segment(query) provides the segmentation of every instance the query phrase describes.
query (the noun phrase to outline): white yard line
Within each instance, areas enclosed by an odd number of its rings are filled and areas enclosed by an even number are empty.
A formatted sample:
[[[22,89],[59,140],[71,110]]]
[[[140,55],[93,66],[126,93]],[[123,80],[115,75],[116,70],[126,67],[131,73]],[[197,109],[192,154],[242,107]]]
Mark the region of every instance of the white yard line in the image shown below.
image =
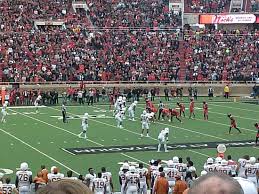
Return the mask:
[[[0,131],[14,139],[18,141],[26,146],[39,153],[47,158],[69,170],[70,170],[76,174],[79,175],[81,174],[71,168],[67,166],[61,162],[57,160],[43,152],[29,144],[15,136],[8,132],[3,129],[0,128]]]
[[[29,118],[37,121],[52,127],[58,129],[62,131],[78,137],[78,135],[72,132],[62,128],[48,123],[39,119],[32,117],[16,111],[12,110],[10,111],[17,112],[19,114]],[[133,159],[136,161],[138,161],[143,163],[144,164],[148,165],[149,164],[143,161],[128,155],[123,153],[119,153],[122,155],[131,159],[135,158]],[[104,145],[89,139],[86,140],[88,141],[102,147],[104,147]],[[58,111],[60,111],[60,110],[52,108],[53,107],[47,107],[52,109]]]

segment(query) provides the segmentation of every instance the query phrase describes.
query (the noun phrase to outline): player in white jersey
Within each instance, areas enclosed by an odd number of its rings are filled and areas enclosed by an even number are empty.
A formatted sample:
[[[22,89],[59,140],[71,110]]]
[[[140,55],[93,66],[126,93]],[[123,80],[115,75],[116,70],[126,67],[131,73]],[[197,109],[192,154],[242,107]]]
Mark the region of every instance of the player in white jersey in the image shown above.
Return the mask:
[[[122,96],[119,96],[114,105],[114,116],[123,108],[122,105]]]
[[[1,122],[4,123],[6,122],[5,118],[7,114],[7,107],[8,103],[9,102],[5,101],[2,107],[1,113],[2,115]]]
[[[40,112],[38,110],[38,108],[39,104],[42,98],[41,95],[39,95],[34,102],[34,105],[36,109],[36,113]]]
[[[146,167],[145,169],[143,163],[140,163],[139,165],[139,169],[138,167],[137,171],[139,175],[139,179],[140,185],[139,194],[147,194],[147,178],[148,170]]]
[[[126,175],[126,182],[124,188],[124,192],[125,190],[126,194],[137,194],[139,190],[140,183],[139,181],[139,177],[140,177],[136,170],[137,169],[133,166],[131,166],[130,165],[129,170]]]
[[[239,159],[238,161],[238,165],[236,170],[237,170],[238,177],[246,178],[245,173],[245,169],[246,171],[245,166],[248,162],[249,164],[249,156],[245,155],[247,156],[243,156],[245,157]]]
[[[97,178],[94,178],[93,181],[93,185],[92,190],[94,193],[95,194],[103,194],[107,193],[107,189],[106,191],[107,185],[107,180],[104,178],[102,178],[102,173],[98,173],[97,176]]]
[[[123,111],[121,110],[117,112],[115,116],[115,117],[117,123],[117,127],[122,129],[123,128],[122,124],[123,120]]]
[[[158,148],[157,152],[160,152],[161,146],[163,143],[165,152],[168,152],[167,147],[167,143],[169,131],[169,128],[165,128],[163,129],[162,129],[158,136],[158,141],[159,145],[158,143]]]
[[[221,161],[221,165],[217,166],[217,168],[216,168],[218,172],[223,173],[229,176],[233,175],[232,174],[232,169],[229,165],[228,167],[228,161],[224,159]]]
[[[88,120],[89,116],[88,113],[85,113],[83,117],[82,116],[81,128],[82,126],[82,131],[79,135],[78,133],[79,138],[82,138],[87,139],[87,134],[88,124]]]
[[[10,178],[6,178],[5,180],[5,184],[4,182],[0,187],[0,193],[2,192],[4,194],[13,194],[11,193],[19,194],[18,190],[16,188],[15,184],[11,184],[11,180]]]
[[[207,172],[215,172],[216,170],[217,165],[215,164],[214,163],[213,159],[212,158],[208,158],[206,163],[204,165],[204,170]]]
[[[124,192],[124,189],[126,181],[126,175],[129,169],[129,165],[128,163],[124,163],[122,166],[120,171],[119,172],[119,180],[121,187],[121,194],[125,193]]]
[[[135,112],[136,106],[138,102],[136,101],[135,101],[129,106],[128,110],[129,120],[135,121]]]
[[[32,172],[29,170],[28,165],[28,164],[24,162],[25,163],[21,163],[20,168],[21,169],[16,172],[16,180],[15,184],[17,189],[19,190],[19,194],[29,194],[31,191],[32,176]]]
[[[256,163],[256,158],[254,157],[250,157],[249,164],[248,162],[245,166],[245,175],[247,178],[248,179],[254,183],[256,187],[258,183],[259,171],[259,163]]]
[[[169,191],[173,186],[174,188],[175,183],[176,179],[175,181],[175,175],[177,175],[179,171],[178,170],[178,169],[174,167],[174,162],[171,160],[170,159],[167,163],[167,167],[164,168],[164,172],[167,180],[168,180],[169,186]],[[170,190],[169,194],[171,192]]]
[[[89,168],[88,171],[89,173],[85,175],[86,184],[91,190],[93,186],[93,179],[96,178],[96,174],[94,173],[94,169],[93,168]]]
[[[58,172],[58,168],[56,166],[52,166],[54,167],[51,167],[51,171],[52,172],[48,173],[47,178],[48,176],[48,181],[49,183],[58,181],[64,178],[64,174]]]
[[[143,134],[145,129],[147,131],[146,136],[147,137],[149,137],[149,120],[148,115],[146,111],[145,109],[141,115],[141,119],[142,129],[141,137],[145,136]]]
[[[107,172],[105,167],[102,167],[101,172],[102,170],[101,176],[102,174],[101,178],[104,178],[106,181],[106,194],[109,194],[115,191],[114,190],[112,179],[112,175],[111,172]]]

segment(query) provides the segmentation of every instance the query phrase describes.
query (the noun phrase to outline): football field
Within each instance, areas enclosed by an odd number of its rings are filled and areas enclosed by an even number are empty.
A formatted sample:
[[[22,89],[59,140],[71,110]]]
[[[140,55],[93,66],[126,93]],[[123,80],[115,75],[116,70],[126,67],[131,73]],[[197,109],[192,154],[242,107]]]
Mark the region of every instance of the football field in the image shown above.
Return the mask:
[[[88,168],[93,167],[96,173],[99,172],[101,167],[106,166],[107,170],[112,172],[116,191],[119,191],[118,172],[120,166],[118,163],[126,160],[148,164],[149,159],[157,159],[168,160],[175,156],[182,157],[184,160],[189,155],[199,173],[204,163],[208,157],[216,157],[217,154],[216,149],[217,143],[227,143],[227,150],[225,155],[231,154],[235,160],[246,154],[257,157],[259,156],[259,147],[254,147],[251,142],[254,142],[256,131],[254,127],[254,123],[259,122],[259,106],[254,104],[235,102],[225,102],[209,101],[209,121],[203,121],[202,101],[196,102],[196,119],[188,119],[188,108],[186,111],[187,117],[183,119],[183,124],[179,123],[176,119],[171,123],[167,121],[157,121],[150,124],[150,137],[140,137],[141,130],[140,115],[145,106],[143,101],[137,105],[136,112],[137,121],[124,120],[123,129],[117,128],[116,124],[108,105],[102,104],[96,104],[93,106],[67,106],[67,110],[69,118],[67,123],[63,123],[61,117],[61,111],[59,106],[47,107],[40,107],[40,114],[36,114],[34,107],[8,107],[7,122],[0,125],[0,151],[1,155],[0,166],[1,169],[12,169],[14,172],[21,162],[27,162],[35,175],[42,164],[46,165],[49,170],[51,166],[57,166],[64,175],[67,170],[72,170],[77,177],[80,174],[85,175]],[[156,153],[157,141],[157,137],[161,128],[170,127],[169,142],[169,153],[162,152]],[[87,132],[88,140],[81,139],[77,136],[81,131],[81,118],[86,111],[90,114],[88,134]],[[235,129],[232,129],[232,134],[228,135],[229,121],[227,114],[230,113],[236,118],[238,125],[242,132],[240,135]],[[168,101],[169,107],[175,107],[177,101]],[[187,100],[184,105],[188,107]],[[9,176],[15,177],[14,173]]]

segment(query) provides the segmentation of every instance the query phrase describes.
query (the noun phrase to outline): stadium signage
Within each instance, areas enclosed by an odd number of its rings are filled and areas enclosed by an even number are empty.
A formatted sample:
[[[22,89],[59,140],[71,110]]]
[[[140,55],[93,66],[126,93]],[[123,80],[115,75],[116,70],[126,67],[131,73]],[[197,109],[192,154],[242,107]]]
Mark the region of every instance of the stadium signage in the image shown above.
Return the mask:
[[[200,15],[199,18],[199,23],[202,24],[242,24],[255,23],[256,21],[256,16],[253,14],[228,14],[220,15],[222,14],[216,15],[211,14],[207,15]]]
[[[128,146],[109,146],[105,147],[105,146],[101,147],[97,147],[79,148],[63,148],[61,149],[73,155],[92,154],[114,153],[134,152],[153,151],[157,151],[157,145],[130,145]],[[167,146],[168,150],[176,150],[195,149],[199,149],[216,148],[220,144],[225,144],[227,148],[228,147],[242,147],[251,146],[255,145],[253,140],[248,140],[246,141],[240,141],[220,142],[208,142],[196,143],[176,144],[168,144]]]

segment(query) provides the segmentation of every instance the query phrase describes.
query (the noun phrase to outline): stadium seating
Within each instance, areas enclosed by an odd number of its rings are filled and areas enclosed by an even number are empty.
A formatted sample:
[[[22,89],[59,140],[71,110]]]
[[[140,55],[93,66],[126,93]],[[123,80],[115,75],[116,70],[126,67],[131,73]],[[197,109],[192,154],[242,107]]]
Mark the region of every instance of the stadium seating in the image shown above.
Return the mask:
[[[217,1],[211,0],[185,0],[185,12],[190,13],[218,13],[229,12],[230,2],[230,0],[221,0]]]

